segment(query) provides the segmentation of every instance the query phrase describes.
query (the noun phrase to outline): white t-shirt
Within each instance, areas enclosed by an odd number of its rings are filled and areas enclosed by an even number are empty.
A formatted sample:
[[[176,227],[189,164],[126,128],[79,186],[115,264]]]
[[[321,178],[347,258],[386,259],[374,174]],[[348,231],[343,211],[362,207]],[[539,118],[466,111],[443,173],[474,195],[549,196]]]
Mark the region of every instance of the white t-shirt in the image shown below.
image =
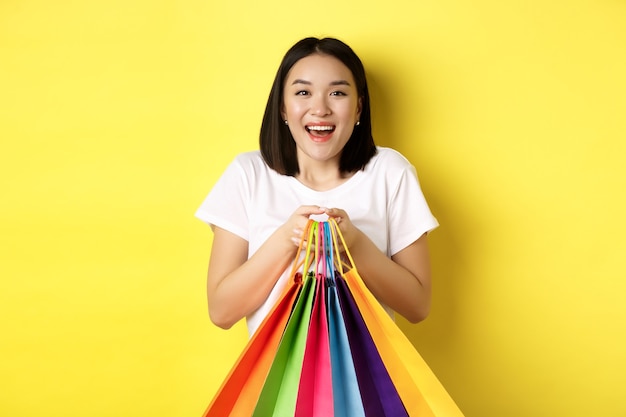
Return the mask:
[[[390,148],[378,147],[378,151],[365,167],[336,188],[326,191],[315,191],[305,186],[293,177],[279,174],[266,165],[259,150],[238,155],[225,171],[196,212],[196,217],[207,223],[229,231],[248,241],[249,245],[248,257],[252,256],[271,234],[287,220],[300,205],[310,205],[342,209],[346,211],[352,223],[368,236],[381,251],[390,257],[439,225],[432,214],[422,193],[414,167],[398,152]],[[248,330],[251,336],[277,300],[290,277],[291,265],[278,280],[265,303],[247,318]]]

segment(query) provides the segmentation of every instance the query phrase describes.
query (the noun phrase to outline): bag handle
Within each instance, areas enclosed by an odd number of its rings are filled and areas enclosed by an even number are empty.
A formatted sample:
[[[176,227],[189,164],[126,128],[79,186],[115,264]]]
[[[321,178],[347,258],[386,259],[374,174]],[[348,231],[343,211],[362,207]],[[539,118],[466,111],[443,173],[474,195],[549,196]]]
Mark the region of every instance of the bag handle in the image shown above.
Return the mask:
[[[320,222],[315,222],[313,226],[315,230],[314,229],[315,239],[315,248],[314,257],[315,269],[314,273],[316,278],[319,276],[320,270],[320,250],[323,244],[320,238]]]
[[[344,238],[339,228],[337,221],[333,218],[329,218],[328,221],[332,227],[331,228],[333,241],[336,255],[337,255],[336,262],[340,271],[341,275],[344,275],[344,265],[350,269],[357,269],[353,259],[347,246]],[[350,262],[346,264],[341,258],[339,251],[338,238],[343,245],[344,251]]]
[[[323,239],[324,245],[323,249],[325,261],[325,274],[327,278],[334,279],[335,273],[335,258],[334,251],[335,245],[333,245],[333,240],[332,236],[331,225],[327,222],[323,222],[324,240]]]
[[[298,270],[302,269],[302,276],[305,275],[311,264],[310,256],[312,249],[313,234],[316,221],[309,219],[302,234],[302,236],[293,262],[290,276],[293,281],[297,281],[296,275]],[[301,260],[301,252],[303,252],[305,240],[306,242],[306,249],[305,257]],[[308,241],[306,238],[308,234]]]

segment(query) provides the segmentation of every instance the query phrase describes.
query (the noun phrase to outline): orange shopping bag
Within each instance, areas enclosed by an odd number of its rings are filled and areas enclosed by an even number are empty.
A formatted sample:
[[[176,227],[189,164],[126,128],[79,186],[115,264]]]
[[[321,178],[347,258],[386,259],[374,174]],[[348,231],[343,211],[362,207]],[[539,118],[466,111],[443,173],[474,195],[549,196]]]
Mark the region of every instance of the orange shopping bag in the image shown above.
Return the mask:
[[[369,331],[409,415],[413,417],[463,417],[463,414],[430,368],[408,339],[391,318],[366,286],[358,272],[351,255],[348,250],[340,230],[335,220],[330,218],[334,239],[342,242],[346,254],[350,262],[347,270],[339,263],[339,270],[354,298]]]
[[[237,417],[252,416],[266,378],[273,361],[294,304],[302,287],[302,274],[297,271],[301,264],[299,260],[304,240],[305,232],[294,261],[291,275],[293,278],[271,311],[261,324],[248,343],[206,410],[202,417]],[[311,242],[308,243],[307,256],[311,250]],[[307,226],[307,230],[313,225],[311,220]]]

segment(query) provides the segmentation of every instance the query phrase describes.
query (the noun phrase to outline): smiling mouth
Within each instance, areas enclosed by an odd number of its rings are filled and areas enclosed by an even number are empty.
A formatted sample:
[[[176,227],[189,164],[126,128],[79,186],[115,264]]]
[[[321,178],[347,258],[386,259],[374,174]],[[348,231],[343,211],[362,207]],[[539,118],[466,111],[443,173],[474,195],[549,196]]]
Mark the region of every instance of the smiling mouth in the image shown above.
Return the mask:
[[[335,126],[331,125],[312,125],[310,126],[305,126],[306,131],[310,134],[316,137],[324,137],[329,135],[334,132],[335,128]]]

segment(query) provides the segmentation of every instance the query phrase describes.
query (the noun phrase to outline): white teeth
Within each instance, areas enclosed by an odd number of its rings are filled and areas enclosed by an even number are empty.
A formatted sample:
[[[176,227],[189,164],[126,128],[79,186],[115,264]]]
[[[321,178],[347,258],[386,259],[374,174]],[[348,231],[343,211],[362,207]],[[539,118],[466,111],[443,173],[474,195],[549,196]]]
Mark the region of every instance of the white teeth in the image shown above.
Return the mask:
[[[323,125],[321,126],[310,126],[306,127],[310,130],[321,131],[330,131],[334,129],[334,126]]]

